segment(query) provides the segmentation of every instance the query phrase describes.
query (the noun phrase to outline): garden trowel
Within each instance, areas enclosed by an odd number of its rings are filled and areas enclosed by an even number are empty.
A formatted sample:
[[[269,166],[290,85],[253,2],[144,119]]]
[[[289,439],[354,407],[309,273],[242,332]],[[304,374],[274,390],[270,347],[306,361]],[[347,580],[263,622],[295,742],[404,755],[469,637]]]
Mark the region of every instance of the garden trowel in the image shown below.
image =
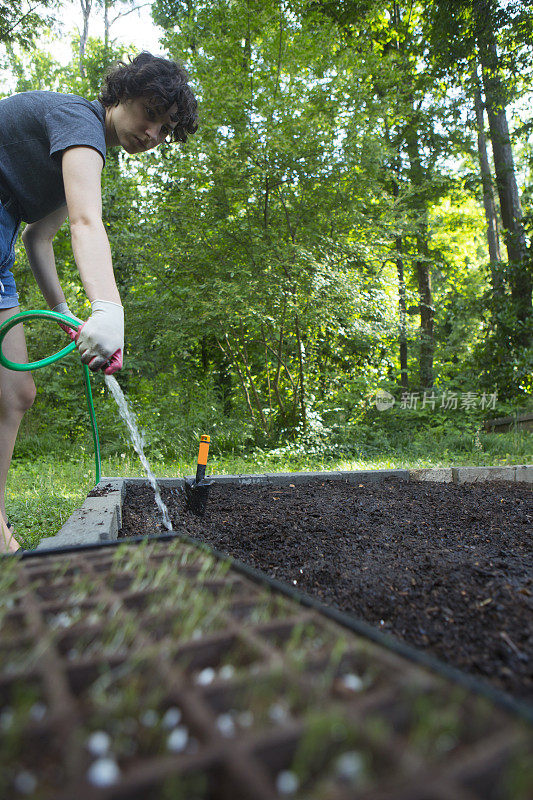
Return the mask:
[[[185,488],[187,509],[199,516],[204,515],[208,499],[210,488],[213,482],[205,480],[206,467],[210,443],[210,435],[202,435],[200,441],[196,474],[195,479],[185,479]]]

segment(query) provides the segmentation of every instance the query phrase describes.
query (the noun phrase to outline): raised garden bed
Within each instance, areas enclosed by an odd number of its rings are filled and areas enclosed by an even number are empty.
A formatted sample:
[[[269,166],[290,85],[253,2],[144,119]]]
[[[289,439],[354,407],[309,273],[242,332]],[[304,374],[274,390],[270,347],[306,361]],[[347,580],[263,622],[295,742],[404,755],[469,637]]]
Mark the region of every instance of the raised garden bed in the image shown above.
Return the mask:
[[[274,800],[288,797],[309,800],[526,800],[532,795],[531,730],[517,718],[488,701],[354,633],[247,578],[216,557],[171,535],[155,540],[115,542],[62,553],[52,552],[3,559],[0,585],[0,797],[57,800]]]
[[[533,493],[527,484],[490,482],[478,484],[421,483],[396,479],[378,483],[349,484],[325,480],[291,486],[217,484],[213,486],[206,516],[201,520],[186,512],[183,493],[177,489],[163,489],[163,497],[170,510],[174,527],[330,605],[334,606],[503,690],[530,703],[533,699],[533,630],[531,624],[533,605],[532,551]],[[129,486],[123,508],[122,537],[160,533],[151,489],[146,486]]]

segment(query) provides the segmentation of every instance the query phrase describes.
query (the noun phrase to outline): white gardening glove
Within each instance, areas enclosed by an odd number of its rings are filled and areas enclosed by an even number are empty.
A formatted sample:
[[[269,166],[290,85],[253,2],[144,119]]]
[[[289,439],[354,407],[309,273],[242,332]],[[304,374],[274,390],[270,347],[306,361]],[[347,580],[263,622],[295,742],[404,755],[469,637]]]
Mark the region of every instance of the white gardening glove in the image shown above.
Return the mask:
[[[124,313],[122,305],[112,302],[100,300],[96,300],[91,303],[92,313],[89,318],[79,330],[76,340],[78,349],[81,355],[82,362],[88,365],[91,370],[97,370],[107,365],[113,357],[120,351],[120,360],[122,364],[122,352],[124,345]]]
[[[82,320],[75,316],[70,310],[66,302],[63,302],[50,309],[54,312],[60,313],[67,316],[71,317],[78,322],[82,323]],[[59,322],[60,327],[69,335],[72,340],[75,340],[77,329],[76,330],[68,326],[67,324]]]

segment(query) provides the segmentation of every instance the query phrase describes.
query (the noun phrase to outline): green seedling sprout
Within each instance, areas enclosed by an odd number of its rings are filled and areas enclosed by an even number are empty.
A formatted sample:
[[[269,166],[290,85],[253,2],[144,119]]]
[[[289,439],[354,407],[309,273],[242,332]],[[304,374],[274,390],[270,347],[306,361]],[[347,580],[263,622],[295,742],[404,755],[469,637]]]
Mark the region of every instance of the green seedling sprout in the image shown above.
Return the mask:
[[[248,624],[259,626],[281,617],[290,615],[293,611],[292,603],[284,597],[274,594],[271,589],[267,588],[251,600],[255,606],[246,618]]]
[[[533,760],[531,757],[531,748],[526,742],[527,738],[530,737],[530,729],[524,726],[523,733],[525,742],[523,746],[517,749],[517,751],[510,761],[502,775],[501,780],[501,796],[515,800],[530,800],[533,783]]]
[[[5,617],[16,608],[16,601],[22,595],[22,591],[17,589],[17,584],[20,572],[20,565],[18,559],[3,559],[2,566],[0,573],[0,630],[3,626]]]
[[[39,687],[33,683],[15,681],[11,688],[7,701],[0,709],[0,714],[3,718],[0,730],[0,797],[9,797],[12,792],[12,780],[18,767],[18,762],[25,757],[27,749],[27,730],[33,719],[36,706],[41,706],[40,713],[45,714],[47,710],[42,700],[42,695]],[[9,714],[9,720],[5,718]]]
[[[289,769],[297,775],[304,798],[320,800],[331,793],[335,794],[335,787],[341,785],[344,791],[348,790],[355,794],[369,789],[373,783],[376,775],[386,762],[388,757],[384,746],[390,737],[390,730],[380,717],[366,716],[363,727],[360,722],[349,719],[342,708],[323,711],[315,708],[305,716],[305,731],[300,741]]]

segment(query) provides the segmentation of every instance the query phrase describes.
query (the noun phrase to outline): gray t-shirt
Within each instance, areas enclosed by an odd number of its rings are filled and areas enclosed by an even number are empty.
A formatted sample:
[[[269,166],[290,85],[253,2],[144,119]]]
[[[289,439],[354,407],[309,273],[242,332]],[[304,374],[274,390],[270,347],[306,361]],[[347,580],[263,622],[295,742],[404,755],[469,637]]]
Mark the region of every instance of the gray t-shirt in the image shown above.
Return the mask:
[[[10,96],[0,101],[0,198],[14,198],[20,217],[26,222],[31,223],[44,217],[65,203],[61,161],[63,151],[70,146],[89,146],[101,153],[105,165],[106,152],[105,135],[105,109],[98,100],[90,101],[75,95],[44,91],[31,91]]]

